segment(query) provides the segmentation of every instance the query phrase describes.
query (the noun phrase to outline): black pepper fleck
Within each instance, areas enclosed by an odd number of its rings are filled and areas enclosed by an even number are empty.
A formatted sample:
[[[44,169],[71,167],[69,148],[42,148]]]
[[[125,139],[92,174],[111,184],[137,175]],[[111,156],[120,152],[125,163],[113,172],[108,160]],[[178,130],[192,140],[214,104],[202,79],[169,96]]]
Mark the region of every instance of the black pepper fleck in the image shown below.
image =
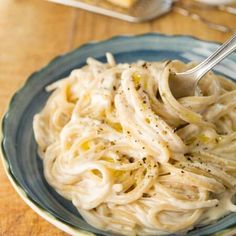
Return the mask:
[[[134,162],[134,158],[132,157],[130,157],[129,160],[130,163],[133,163]]]

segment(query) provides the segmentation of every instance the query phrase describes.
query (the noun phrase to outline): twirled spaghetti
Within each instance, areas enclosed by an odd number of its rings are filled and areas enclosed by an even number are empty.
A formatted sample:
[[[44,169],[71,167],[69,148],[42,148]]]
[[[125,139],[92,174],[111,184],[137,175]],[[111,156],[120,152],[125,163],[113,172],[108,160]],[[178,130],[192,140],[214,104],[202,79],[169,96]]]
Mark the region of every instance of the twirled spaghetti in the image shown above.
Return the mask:
[[[49,184],[65,198],[70,199],[87,222],[100,229],[127,235],[159,235],[174,232],[185,232],[198,225],[208,224],[231,212],[235,212],[234,197],[236,189],[236,84],[210,72],[205,77],[200,84],[201,94],[195,91],[195,96],[175,98],[169,88],[170,72],[185,71],[194,64],[185,64],[179,61],[163,62],[140,62],[132,64],[116,64],[111,54],[107,54],[108,63],[104,64],[91,58],[87,60],[87,66],[73,71],[68,78],[59,81],[47,87],[47,91],[54,91],[42,111],[34,117],[33,127],[40,154],[44,164],[44,173]]]

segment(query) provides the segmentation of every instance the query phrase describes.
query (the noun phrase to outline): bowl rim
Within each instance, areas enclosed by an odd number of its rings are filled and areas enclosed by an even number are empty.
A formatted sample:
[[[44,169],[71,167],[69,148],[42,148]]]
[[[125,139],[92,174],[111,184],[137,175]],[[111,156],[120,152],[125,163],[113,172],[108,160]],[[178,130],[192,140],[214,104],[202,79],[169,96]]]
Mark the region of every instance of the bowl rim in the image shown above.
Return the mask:
[[[23,200],[30,208],[44,219],[61,230],[71,235],[80,236],[96,236],[96,234],[77,228],[66,222],[56,217],[45,208],[35,201],[34,201],[30,195],[29,196],[20,182],[19,182],[10,168],[8,157],[5,151],[4,143],[6,138],[4,131],[5,123],[11,110],[11,108],[18,96],[25,87],[29,85],[30,81],[37,79],[37,75],[53,65],[53,64],[58,62],[62,57],[68,56],[83,48],[89,47],[93,45],[101,44],[110,42],[114,40],[118,40],[132,38],[152,37],[171,38],[183,38],[205,43],[212,45],[219,45],[220,43],[213,41],[200,39],[196,37],[191,35],[187,35],[175,34],[175,35],[155,33],[144,33],[140,34],[130,34],[118,35],[101,40],[93,40],[80,45],[74,49],[55,57],[48,62],[38,70],[30,74],[18,89],[14,93],[8,103],[5,110],[1,118],[0,139],[1,145],[0,150],[0,154],[4,170],[10,182],[16,191]],[[223,229],[222,233],[218,231],[217,236],[224,235],[228,229]],[[233,235],[230,233],[236,233],[236,227],[231,229],[234,231],[227,232],[227,236]]]

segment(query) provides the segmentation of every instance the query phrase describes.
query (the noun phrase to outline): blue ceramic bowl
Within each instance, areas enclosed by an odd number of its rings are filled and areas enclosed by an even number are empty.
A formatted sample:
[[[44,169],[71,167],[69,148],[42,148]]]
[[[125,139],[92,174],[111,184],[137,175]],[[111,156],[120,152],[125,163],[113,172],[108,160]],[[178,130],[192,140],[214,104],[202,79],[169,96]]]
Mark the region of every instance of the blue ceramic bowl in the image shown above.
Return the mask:
[[[170,59],[178,59],[184,61],[201,61],[217,48],[217,44],[198,40],[194,38],[185,36],[168,36],[157,34],[146,34],[135,36],[119,36],[105,41],[89,43],[65,55],[58,57],[51,62],[44,68],[37,72],[31,75],[23,87],[15,94],[10,103],[8,111],[3,119],[2,128],[2,151],[3,163],[7,174],[12,184],[23,199],[39,214],[44,218],[61,229],[73,235],[111,235],[110,233],[101,231],[94,228],[85,222],[72,204],[54,191],[47,183],[44,177],[42,163],[37,154],[37,146],[34,138],[32,126],[33,116],[41,110],[49,96],[45,91],[45,87],[55,81],[63,78],[70,74],[70,71],[84,65],[87,57],[94,57],[105,62],[105,52],[112,52],[118,62],[134,62],[140,59],[151,61],[156,61]],[[221,234],[226,232],[230,228],[231,232],[236,223],[236,214],[230,214],[211,225],[192,230],[187,235],[192,236],[209,235],[217,232]],[[223,74],[236,81],[236,53],[228,58],[215,69],[216,72]]]

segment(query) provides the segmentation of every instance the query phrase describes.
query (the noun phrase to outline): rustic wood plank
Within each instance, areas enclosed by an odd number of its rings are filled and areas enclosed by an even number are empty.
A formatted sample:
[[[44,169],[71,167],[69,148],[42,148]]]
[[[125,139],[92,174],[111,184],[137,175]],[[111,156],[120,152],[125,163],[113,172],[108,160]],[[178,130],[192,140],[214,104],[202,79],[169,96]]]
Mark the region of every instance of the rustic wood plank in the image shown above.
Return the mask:
[[[73,35],[73,27],[76,15],[76,11],[73,9],[53,4],[41,0],[27,1],[29,0],[11,1],[6,0],[0,2],[0,96],[1,105],[0,108],[0,116],[4,112],[11,96],[22,84],[28,76],[30,74],[44,65],[50,60],[57,55],[65,52],[69,50],[71,46],[71,42]],[[0,180],[1,184],[0,199],[0,235],[9,236],[28,236],[26,235],[38,236],[53,235],[60,236],[67,235],[44,220],[30,209],[23,201],[14,190],[3,171],[2,165],[0,165]]]
[[[72,46],[75,47],[89,41],[96,40],[103,40],[111,37],[117,35],[124,35],[139,34],[152,31],[152,26],[150,22],[142,23],[138,24],[134,24],[105,16],[100,15],[87,12],[82,10],[77,10],[77,20],[74,39]]]

